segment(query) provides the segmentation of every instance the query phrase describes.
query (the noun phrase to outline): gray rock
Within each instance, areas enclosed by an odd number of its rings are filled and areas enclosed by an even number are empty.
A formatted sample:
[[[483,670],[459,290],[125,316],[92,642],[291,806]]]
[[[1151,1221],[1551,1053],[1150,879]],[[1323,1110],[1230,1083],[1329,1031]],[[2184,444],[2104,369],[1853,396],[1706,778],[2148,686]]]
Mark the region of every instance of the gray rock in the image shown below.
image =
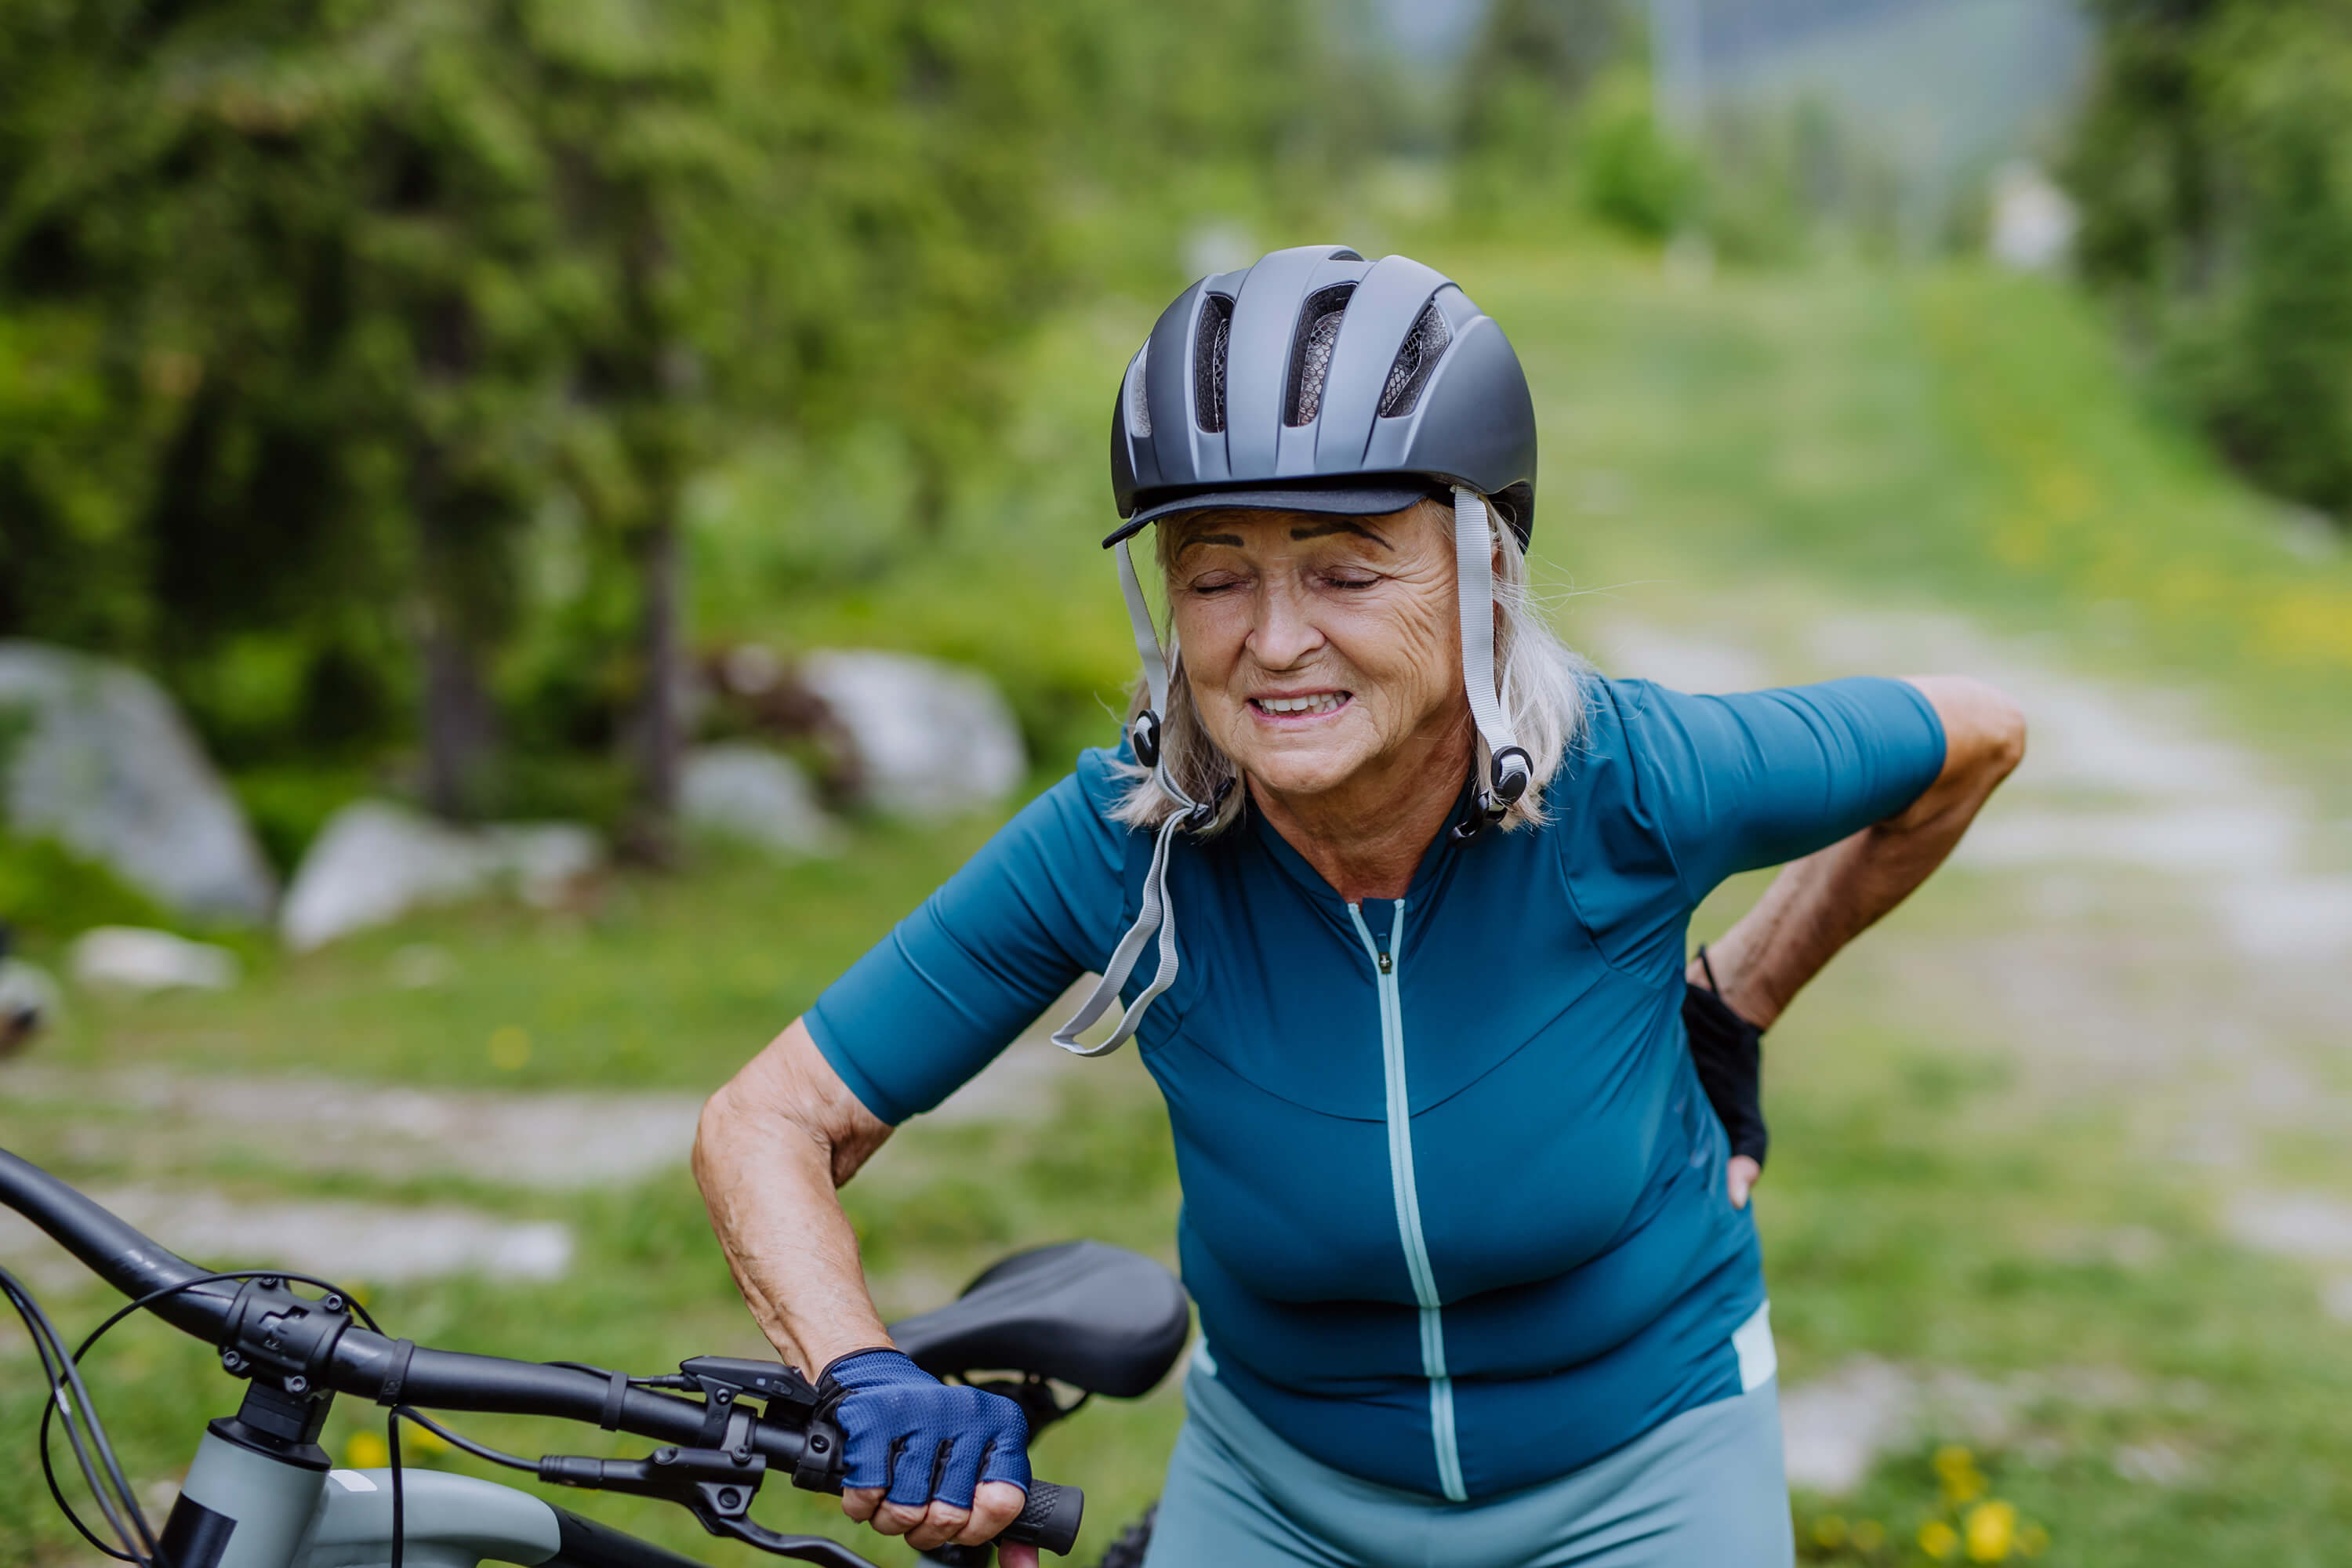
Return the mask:
[[[479,829],[477,838],[490,858],[489,880],[536,908],[556,908],[604,866],[604,843],[593,830],[581,824],[552,822],[491,825]]]
[[[509,891],[540,907],[554,904],[604,863],[604,847],[591,829],[572,824],[511,824],[470,830],[456,828],[400,805],[365,799],[343,807],[331,817],[303,857],[279,914],[282,940],[298,951],[310,950],[353,931],[392,921],[415,909]]]
[[[0,805],[15,832],[54,837],[77,852],[102,863],[178,914],[249,923],[267,920],[276,897],[275,881],[238,806],[170,700],[152,679],[129,666],[30,641],[0,641]]]
[[[1997,262],[2015,271],[2047,271],[2062,266],[2067,258],[2081,221],[2077,205],[2033,163],[2019,159],[2003,165],[1994,174],[1990,192],[1991,212],[1987,250]]]
[[[45,970],[20,959],[0,957],[0,1058],[9,1057],[26,1048],[37,1035],[55,1023],[61,1010],[57,985]]]
[[[767,748],[747,743],[725,743],[697,749],[686,757],[681,780],[680,817],[688,832],[730,839],[788,856],[826,855],[840,850],[842,832],[823,810],[808,780],[792,760]]]
[[[236,953],[219,946],[189,941],[169,932],[143,928],[110,926],[92,929],[75,940],[69,953],[70,970],[77,983],[89,987],[143,993],[176,989],[227,990],[236,986],[242,966]]]
[[[1003,696],[985,674],[902,652],[830,650],[810,654],[798,668],[802,683],[824,703],[845,733],[856,754],[856,773],[865,802],[885,812],[920,817],[940,816],[999,802],[1021,784],[1027,764],[1017,724]]]

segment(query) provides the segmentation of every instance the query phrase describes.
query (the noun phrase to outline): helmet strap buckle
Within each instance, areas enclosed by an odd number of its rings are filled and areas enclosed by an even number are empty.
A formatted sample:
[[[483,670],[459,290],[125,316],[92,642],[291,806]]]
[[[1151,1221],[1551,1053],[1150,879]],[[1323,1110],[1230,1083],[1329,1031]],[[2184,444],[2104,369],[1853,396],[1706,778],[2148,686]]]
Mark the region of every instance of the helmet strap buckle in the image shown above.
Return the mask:
[[[1523,796],[1532,778],[1532,759],[1522,747],[1508,744],[1494,755],[1491,762],[1492,798],[1501,804],[1492,806],[1492,813],[1498,817]]]
[[[1160,740],[1161,725],[1159,714],[1146,707],[1129,725],[1129,737],[1137,760],[1144,768],[1157,768],[1161,753]]]

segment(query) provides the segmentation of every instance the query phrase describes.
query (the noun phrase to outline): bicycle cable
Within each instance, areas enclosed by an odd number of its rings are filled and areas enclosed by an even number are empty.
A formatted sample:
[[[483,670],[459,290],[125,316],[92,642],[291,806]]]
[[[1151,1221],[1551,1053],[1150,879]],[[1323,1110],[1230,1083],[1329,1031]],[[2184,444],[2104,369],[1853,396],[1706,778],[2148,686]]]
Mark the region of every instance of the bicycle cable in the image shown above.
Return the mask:
[[[44,1476],[54,1501],[86,1541],[109,1557],[143,1568],[161,1568],[160,1548],[105,1435],[78,1366],[105,1334],[135,1313],[170,1297],[205,1284],[266,1279],[311,1286],[342,1301],[370,1331],[383,1334],[382,1326],[351,1291],[317,1277],[275,1268],[255,1268],[205,1273],[136,1298],[103,1320],[68,1357],[60,1336],[39,1305],[14,1276],[0,1268],[0,1289],[25,1320],[40,1353],[51,1392],[37,1435]],[[403,1419],[416,1425],[454,1447],[487,1462],[535,1474],[540,1465],[467,1438],[404,1404],[386,1413],[386,1441],[392,1526],[388,1568],[403,1568],[404,1553],[404,1472],[398,1427]],[[63,1407],[68,1438],[95,1502],[126,1550],[110,1547],[92,1531],[64,1496],[51,1461],[49,1426],[52,1414]],[[545,1363],[611,1377],[613,1373],[580,1363],[558,1362]],[[658,1386],[688,1380],[661,1377],[627,1379],[635,1386]],[[130,1529],[115,1510],[118,1503],[128,1517]],[[95,1467],[83,1439],[99,1458]]]
[[[75,1387],[80,1390],[78,1365],[106,1333],[134,1313],[165,1299],[205,1284],[268,1278],[312,1286],[343,1301],[369,1331],[382,1334],[381,1325],[350,1291],[316,1277],[272,1268],[205,1273],[140,1296],[109,1316],[81,1342],[68,1362]],[[114,1472],[147,1552],[118,1552],[99,1541],[63,1496],[51,1464],[48,1435],[51,1414],[58,1402],[54,1397],[44,1408],[37,1438],[44,1475],[54,1500],[80,1534],[106,1555],[146,1568],[157,1568],[155,1540],[117,1467]],[[394,1526],[389,1568],[403,1568],[403,1487],[395,1436],[386,1441],[392,1462],[389,1468]],[[101,1495],[98,1502],[130,1548],[129,1531],[122,1531]],[[79,1404],[94,1427],[96,1415],[83,1390]],[[68,1425],[69,1441],[74,1433],[70,1416]]]
[[[457,1448],[488,1462],[537,1475],[541,1467],[536,1463],[498,1450],[462,1436],[424,1415],[411,1406],[402,1405],[394,1409],[393,1415],[418,1426]]]
[[[158,1548],[72,1359],[65,1351],[63,1339],[30,1291],[13,1274],[0,1268],[0,1289],[25,1323],[39,1357],[49,1394],[44,1404],[44,1469],[51,1495],[85,1539],[100,1552],[121,1562],[150,1563]],[[63,1407],[67,1432],[84,1481],[123,1550],[109,1546],[88,1529],[66,1502],[47,1456],[46,1429],[50,1412]],[[137,1540],[123,1521],[126,1515],[137,1532]]]

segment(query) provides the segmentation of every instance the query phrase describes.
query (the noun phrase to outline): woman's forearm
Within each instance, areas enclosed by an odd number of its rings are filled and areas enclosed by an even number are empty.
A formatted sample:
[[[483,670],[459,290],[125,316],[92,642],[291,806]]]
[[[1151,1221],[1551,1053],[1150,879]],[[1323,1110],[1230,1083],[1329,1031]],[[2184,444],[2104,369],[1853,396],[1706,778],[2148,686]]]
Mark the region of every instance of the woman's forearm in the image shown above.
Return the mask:
[[[1707,950],[1708,966],[1733,1010],[1761,1026],[1770,1026],[1798,993],[1843,947],[1901,902],[1946,859],[1990,795],[2016,768],[2024,752],[2024,721],[2013,703],[1994,688],[1965,678],[1930,677],[1912,680],[1936,709],[1948,738],[1945,764],[1933,784],[1906,811],[1786,867],[1753,909]],[[1689,972],[1695,982],[1706,983],[1696,960]]]
[[[890,1128],[863,1111],[797,1020],[708,1101],[699,1123],[692,1164],[714,1227],[742,1295],[763,1332],[783,1359],[813,1376],[840,1354],[891,1343],[867,1290],[853,1230],[835,1192],[888,1135]]]

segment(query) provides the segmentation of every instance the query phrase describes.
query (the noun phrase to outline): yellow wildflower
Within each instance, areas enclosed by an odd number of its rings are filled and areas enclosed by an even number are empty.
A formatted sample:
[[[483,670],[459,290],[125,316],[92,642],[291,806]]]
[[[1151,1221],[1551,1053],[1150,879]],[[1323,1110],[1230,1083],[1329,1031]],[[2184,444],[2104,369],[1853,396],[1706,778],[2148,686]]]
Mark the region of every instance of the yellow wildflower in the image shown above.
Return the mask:
[[[1920,1527],[1917,1535],[1917,1543],[1927,1555],[1939,1561],[1948,1560],[1958,1546],[1958,1536],[1949,1524],[1939,1519],[1928,1521]]]
[[[1833,1549],[1841,1545],[1848,1537],[1846,1521],[1841,1516],[1833,1513],[1818,1516],[1812,1524],[1811,1534],[1814,1542],[1823,1548]]]
[[[488,1049],[490,1061],[502,1071],[518,1071],[528,1064],[532,1047],[529,1032],[519,1026],[508,1025],[500,1027],[490,1036]]]
[[[362,1469],[386,1467],[389,1463],[389,1451],[385,1439],[373,1430],[360,1430],[352,1434],[344,1446],[342,1457],[343,1468]]]
[[[2000,1500],[1990,1500],[1970,1509],[1965,1517],[1964,1527],[1968,1555],[1972,1563],[1999,1563],[2008,1558],[2014,1544],[2016,1531],[2016,1510],[2013,1505]]]
[[[1986,1489],[1985,1479],[1978,1468],[1971,1451],[1960,1445],[1946,1445],[1937,1450],[1933,1461],[1946,1502],[1953,1506],[1966,1503],[1982,1495]]]

